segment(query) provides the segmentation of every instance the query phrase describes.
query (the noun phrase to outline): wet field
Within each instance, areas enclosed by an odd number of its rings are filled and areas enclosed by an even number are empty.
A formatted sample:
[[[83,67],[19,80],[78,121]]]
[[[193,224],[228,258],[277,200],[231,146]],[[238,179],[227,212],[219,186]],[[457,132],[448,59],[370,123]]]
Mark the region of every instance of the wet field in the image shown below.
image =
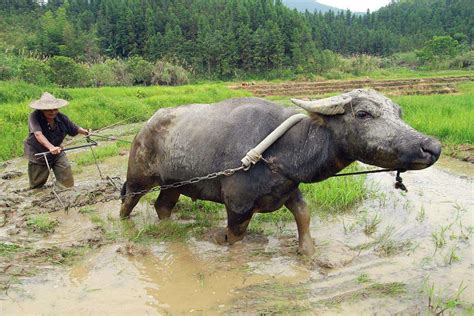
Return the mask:
[[[0,314],[8,315],[25,314],[115,315],[124,314],[183,314],[199,315],[220,314],[363,314],[472,313],[474,298],[474,269],[472,240],[474,228],[474,164],[443,159],[434,168],[402,174],[408,193],[393,189],[394,174],[377,174],[368,176],[366,181],[371,193],[369,198],[352,210],[341,215],[312,219],[311,230],[318,251],[314,258],[306,258],[297,254],[296,224],[290,223],[271,234],[250,232],[244,240],[230,247],[216,245],[207,238],[192,238],[185,242],[173,241],[138,243],[112,234],[125,228],[138,237],[146,225],[158,221],[154,208],[148,200],[142,200],[127,223],[118,219],[120,202],[116,200],[105,201],[108,194],[116,194],[106,181],[98,180],[95,164],[84,168],[76,177],[78,194],[92,202],[87,207],[53,211],[47,215],[57,223],[53,232],[41,233],[29,230],[26,218],[29,212],[44,212],[45,206],[50,205],[50,211],[56,203],[47,189],[36,192],[14,192],[28,185],[25,173],[0,182],[4,218],[0,230],[0,241],[13,249],[0,258],[2,292],[0,296]],[[110,158],[100,165],[104,174],[124,178],[127,155]],[[0,173],[26,170],[26,161],[15,160],[0,168]]]

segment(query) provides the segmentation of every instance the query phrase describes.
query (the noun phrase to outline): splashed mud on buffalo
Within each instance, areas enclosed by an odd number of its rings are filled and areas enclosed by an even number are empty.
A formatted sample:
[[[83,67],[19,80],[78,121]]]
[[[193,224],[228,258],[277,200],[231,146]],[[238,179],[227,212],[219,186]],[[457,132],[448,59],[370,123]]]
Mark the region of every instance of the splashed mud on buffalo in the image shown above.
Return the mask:
[[[216,242],[232,244],[243,238],[252,216],[257,212],[273,212],[284,205],[294,214],[299,234],[299,252],[311,256],[315,250],[309,230],[310,216],[308,208],[298,187],[300,183],[309,183],[322,181],[335,174],[355,161],[390,169],[415,170],[431,166],[439,157],[442,148],[439,142],[418,132],[402,121],[400,107],[389,99],[374,90],[357,89],[339,96],[313,101],[291,100],[296,104],[309,112],[309,116],[293,126],[264,153],[265,160],[272,161],[273,169],[262,160],[247,171],[241,171],[230,177],[222,177],[161,191],[155,203],[155,209],[160,219],[169,218],[172,210],[181,194],[197,199],[208,200],[224,204],[227,211],[227,229],[216,232],[214,238]],[[127,218],[145,191],[159,185],[163,185],[185,180],[238,166],[242,157],[284,121],[298,112],[259,98],[237,98],[213,104],[195,104],[158,110],[148,121],[134,139],[128,164],[127,179],[121,192],[126,195],[122,202],[120,217]]]

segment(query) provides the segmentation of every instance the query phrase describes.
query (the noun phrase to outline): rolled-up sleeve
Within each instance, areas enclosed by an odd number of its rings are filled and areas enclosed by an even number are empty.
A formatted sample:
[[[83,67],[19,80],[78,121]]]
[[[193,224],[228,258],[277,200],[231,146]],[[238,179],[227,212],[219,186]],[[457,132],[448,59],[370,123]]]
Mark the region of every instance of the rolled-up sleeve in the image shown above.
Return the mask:
[[[42,132],[42,129],[37,117],[37,113],[36,112],[32,112],[29,116],[28,121],[29,132],[32,133],[38,132]]]

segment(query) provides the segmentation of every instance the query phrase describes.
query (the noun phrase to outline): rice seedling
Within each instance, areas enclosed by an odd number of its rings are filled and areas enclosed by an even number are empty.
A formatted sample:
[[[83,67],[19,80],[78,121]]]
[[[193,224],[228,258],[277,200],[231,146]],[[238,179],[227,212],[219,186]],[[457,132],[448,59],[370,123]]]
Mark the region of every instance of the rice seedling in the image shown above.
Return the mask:
[[[27,220],[26,222],[27,226],[31,228],[33,231],[45,233],[50,233],[54,232],[56,225],[57,227],[59,223],[56,219],[52,219],[46,214],[37,214],[33,215],[30,215]]]

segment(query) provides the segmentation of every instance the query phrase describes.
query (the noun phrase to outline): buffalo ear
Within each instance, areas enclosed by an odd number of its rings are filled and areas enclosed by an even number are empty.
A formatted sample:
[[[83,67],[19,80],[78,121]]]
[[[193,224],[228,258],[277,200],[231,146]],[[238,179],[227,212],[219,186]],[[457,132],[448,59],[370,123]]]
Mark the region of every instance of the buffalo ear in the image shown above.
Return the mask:
[[[353,100],[350,96],[342,95],[337,96],[316,100],[310,101],[306,101],[298,99],[290,99],[293,103],[309,112],[325,115],[331,115],[342,114],[345,112],[344,105],[349,103]]]

